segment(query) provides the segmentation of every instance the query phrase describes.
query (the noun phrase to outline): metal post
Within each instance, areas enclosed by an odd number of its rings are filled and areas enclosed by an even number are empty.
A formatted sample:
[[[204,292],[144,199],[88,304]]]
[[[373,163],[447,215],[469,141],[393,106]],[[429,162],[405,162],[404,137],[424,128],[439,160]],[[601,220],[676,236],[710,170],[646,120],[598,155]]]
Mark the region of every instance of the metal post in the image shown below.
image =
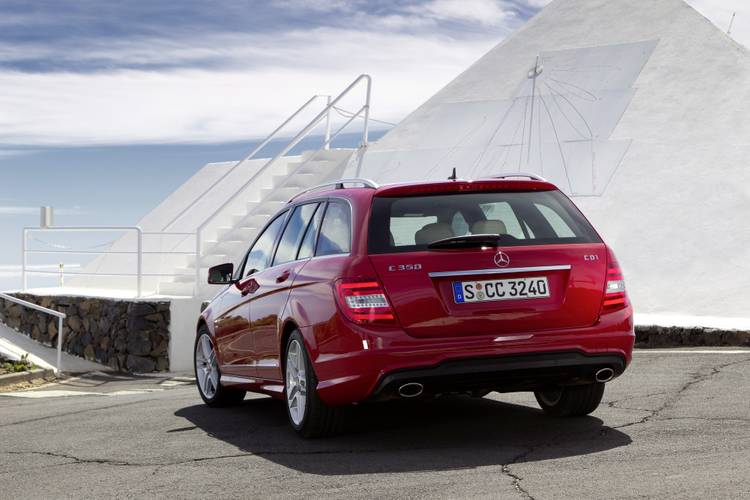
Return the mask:
[[[27,228],[24,227],[22,237],[22,268],[21,272],[22,280],[22,291],[27,291],[27,276],[26,272],[27,262],[27,251],[26,247],[27,243]]]
[[[58,319],[58,328],[57,351],[57,360],[56,362],[57,374],[60,374],[62,370],[62,361],[61,361],[63,334],[63,317],[59,316]]]
[[[371,97],[371,88],[372,80],[369,75],[363,75],[366,79],[366,98],[364,114],[363,135],[362,142],[362,146],[365,147],[368,145],[369,135],[369,117]]]
[[[137,226],[136,230],[137,234],[137,297],[140,298],[142,289],[142,238],[143,232],[141,228]]]
[[[196,257],[195,259],[196,273],[195,294],[198,295],[200,285],[201,271],[201,229],[199,228],[196,232]]]
[[[331,118],[330,120],[331,111],[330,106],[332,98],[329,94],[327,97],[327,107],[328,111],[326,115],[326,121],[324,149],[329,151],[330,147],[331,127]]]

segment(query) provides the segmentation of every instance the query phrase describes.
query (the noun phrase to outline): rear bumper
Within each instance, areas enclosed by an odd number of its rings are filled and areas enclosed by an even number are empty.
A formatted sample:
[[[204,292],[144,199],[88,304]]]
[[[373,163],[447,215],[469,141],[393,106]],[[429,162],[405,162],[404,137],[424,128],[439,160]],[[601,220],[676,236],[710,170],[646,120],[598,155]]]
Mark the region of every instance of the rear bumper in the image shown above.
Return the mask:
[[[595,382],[595,373],[604,368],[611,368],[618,377],[625,369],[625,358],[618,355],[588,355],[577,352],[555,352],[557,353],[534,354],[473,359],[451,360],[429,368],[407,369],[390,373],[382,377],[369,398],[375,400],[398,399],[398,388],[407,383],[418,383],[424,386],[424,394],[434,394],[488,389],[502,392],[531,391],[553,385],[573,385]]]
[[[303,329],[304,338],[312,340],[309,346],[318,382],[317,391],[322,400],[329,405],[344,405],[367,400],[390,398],[401,384],[409,382],[423,383],[426,392],[443,392],[488,389],[503,391],[525,391],[555,384],[578,384],[593,381],[593,375],[603,367],[613,368],[616,376],[621,374],[630,363],[635,336],[633,331],[632,310],[628,308],[605,315],[594,326],[573,330],[547,331],[522,334],[514,332],[455,338],[413,338],[398,328],[363,328],[339,319],[334,328],[340,335],[345,328],[346,336],[353,340],[337,352],[327,349],[328,343],[316,343],[319,338],[313,328]]]

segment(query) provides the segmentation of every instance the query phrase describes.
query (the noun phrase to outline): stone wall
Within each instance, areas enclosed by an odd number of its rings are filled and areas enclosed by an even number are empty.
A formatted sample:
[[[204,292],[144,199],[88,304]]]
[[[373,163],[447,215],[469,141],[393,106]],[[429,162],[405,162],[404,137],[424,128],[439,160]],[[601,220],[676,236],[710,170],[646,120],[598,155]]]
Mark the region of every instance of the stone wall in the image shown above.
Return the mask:
[[[36,304],[66,313],[67,317],[64,321],[63,349],[67,352],[108,366],[118,371],[139,372],[165,371],[169,369],[169,345],[170,303],[166,301],[148,302],[86,297],[44,296],[16,293],[16,297]],[[0,321],[42,343],[56,346],[58,319],[0,298]]]

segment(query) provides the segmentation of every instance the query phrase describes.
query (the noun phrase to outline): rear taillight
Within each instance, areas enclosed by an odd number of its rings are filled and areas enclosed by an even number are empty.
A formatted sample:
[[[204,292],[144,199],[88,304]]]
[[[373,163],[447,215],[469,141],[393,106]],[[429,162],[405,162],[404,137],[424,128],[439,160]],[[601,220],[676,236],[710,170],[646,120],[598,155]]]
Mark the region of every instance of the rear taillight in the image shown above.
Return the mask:
[[[350,320],[358,324],[373,323],[391,323],[395,321],[393,310],[381,284],[375,279],[360,280],[352,279],[341,279],[336,282],[336,289],[339,305],[345,316]]]
[[[628,304],[628,300],[626,292],[624,279],[621,270],[612,250],[608,248],[608,260],[606,282],[605,292],[602,307],[603,312],[607,312],[625,308]]]

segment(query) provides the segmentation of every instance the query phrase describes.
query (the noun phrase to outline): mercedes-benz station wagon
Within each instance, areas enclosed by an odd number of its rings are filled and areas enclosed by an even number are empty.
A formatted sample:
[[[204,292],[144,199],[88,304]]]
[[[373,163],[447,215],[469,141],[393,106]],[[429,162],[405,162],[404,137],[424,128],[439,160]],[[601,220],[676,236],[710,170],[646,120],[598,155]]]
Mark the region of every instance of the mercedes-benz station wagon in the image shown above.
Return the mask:
[[[301,193],[267,223],[238,266],[223,264],[209,269],[209,283],[224,286],[199,317],[195,346],[195,368],[200,396],[211,407],[240,402],[249,390],[285,400],[291,426],[305,437],[331,434],[341,428],[343,409],[348,405],[399,398],[420,399],[449,394],[485,395],[490,392],[532,391],[543,411],[552,416],[583,416],[595,410],[602,399],[605,383],[622,374],[630,362],[634,340],[632,312],[616,257],[575,205],[555,186],[536,176],[516,175],[485,180],[429,182],[379,186],[367,180],[343,180]]]

